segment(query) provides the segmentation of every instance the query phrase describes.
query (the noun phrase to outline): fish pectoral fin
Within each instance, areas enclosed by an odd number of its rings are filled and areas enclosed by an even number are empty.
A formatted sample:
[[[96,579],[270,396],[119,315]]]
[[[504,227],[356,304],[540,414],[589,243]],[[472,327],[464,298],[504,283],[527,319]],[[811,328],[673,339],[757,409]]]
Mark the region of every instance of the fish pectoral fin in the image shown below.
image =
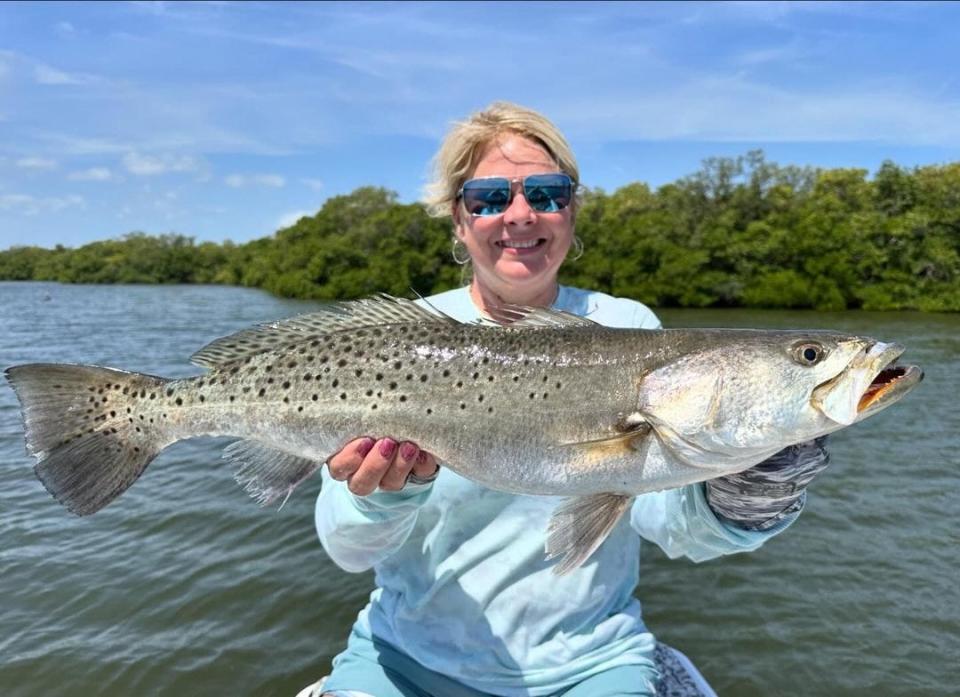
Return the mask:
[[[587,464],[593,464],[611,459],[626,457],[633,457],[644,458],[652,428],[648,423],[633,423],[622,432],[596,439],[584,441],[562,443],[560,447],[569,448],[575,450]]]
[[[281,508],[297,486],[320,468],[323,463],[288,452],[273,445],[254,440],[241,440],[231,444],[225,450],[222,456],[238,466],[235,476],[236,481],[262,505],[268,505],[282,496]]]
[[[563,557],[554,568],[553,572],[558,575],[563,575],[582,565],[606,538],[624,513],[630,506],[633,500],[632,496],[608,493],[570,498],[563,503],[554,511],[548,526],[545,551],[548,560],[559,556]]]

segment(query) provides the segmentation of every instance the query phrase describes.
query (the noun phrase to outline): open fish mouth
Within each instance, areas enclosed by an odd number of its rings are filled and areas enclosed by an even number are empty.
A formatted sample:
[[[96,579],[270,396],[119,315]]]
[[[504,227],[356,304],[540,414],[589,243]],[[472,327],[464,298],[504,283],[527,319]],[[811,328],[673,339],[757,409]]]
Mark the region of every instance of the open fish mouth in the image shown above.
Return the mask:
[[[923,371],[917,366],[910,365],[902,366],[896,363],[903,350],[897,347],[896,355],[876,374],[858,402],[857,411],[859,416],[864,416],[887,406],[901,397],[923,379]]]
[[[923,372],[918,366],[900,365],[897,361],[904,352],[904,348],[896,344],[875,342],[863,346],[862,350],[841,373],[814,388],[812,399],[813,404],[829,418],[843,425],[850,425],[880,411],[898,401],[915,387],[923,379]]]

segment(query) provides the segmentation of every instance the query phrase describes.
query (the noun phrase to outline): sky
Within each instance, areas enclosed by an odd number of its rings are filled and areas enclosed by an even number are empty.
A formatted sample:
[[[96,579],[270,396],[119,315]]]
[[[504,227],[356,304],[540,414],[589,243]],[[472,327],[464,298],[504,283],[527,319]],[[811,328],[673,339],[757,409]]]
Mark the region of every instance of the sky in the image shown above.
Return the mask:
[[[565,132],[579,160],[583,184],[609,191],[639,180],[655,188],[697,171],[704,158],[741,155],[760,147],[777,164],[864,168],[873,173],[887,158],[907,168],[960,160],[960,3],[836,2],[612,3],[594,2],[389,3],[167,2],[0,2],[0,250],[13,245],[76,246],[133,232],[184,234],[201,241],[245,241],[266,236],[318,210],[327,199],[367,185],[387,187],[404,203],[416,201],[428,179],[430,160],[450,124],[499,99],[541,110]]]

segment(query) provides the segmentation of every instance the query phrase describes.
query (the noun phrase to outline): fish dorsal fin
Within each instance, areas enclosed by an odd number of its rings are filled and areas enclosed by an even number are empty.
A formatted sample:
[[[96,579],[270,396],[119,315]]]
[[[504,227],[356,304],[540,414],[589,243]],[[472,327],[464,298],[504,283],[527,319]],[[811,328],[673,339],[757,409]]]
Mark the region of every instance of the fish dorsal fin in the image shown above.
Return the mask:
[[[486,309],[486,314],[489,319],[489,323],[514,328],[573,327],[591,327],[598,326],[596,322],[574,314],[559,310],[507,304],[498,307]]]
[[[192,363],[205,367],[214,368],[229,362],[270,351],[301,344],[315,339],[319,336],[341,331],[380,326],[402,324],[459,324],[456,320],[432,308],[426,308],[412,301],[383,294],[374,297],[353,301],[344,301],[329,303],[316,312],[255,326],[215,340],[191,356]]]

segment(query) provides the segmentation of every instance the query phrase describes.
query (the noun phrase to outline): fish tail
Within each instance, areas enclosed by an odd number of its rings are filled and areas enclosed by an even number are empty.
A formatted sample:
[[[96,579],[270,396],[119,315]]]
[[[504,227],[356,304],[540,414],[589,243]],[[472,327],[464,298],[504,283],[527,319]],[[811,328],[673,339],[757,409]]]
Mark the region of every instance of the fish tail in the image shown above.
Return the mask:
[[[83,516],[100,510],[132,485],[156,456],[170,442],[159,434],[159,427],[143,417],[143,407],[147,401],[155,398],[169,380],[157,377],[95,366],[60,364],[28,364],[7,368],[5,375],[21,403],[28,453],[37,458],[36,474],[47,490],[72,513]]]

